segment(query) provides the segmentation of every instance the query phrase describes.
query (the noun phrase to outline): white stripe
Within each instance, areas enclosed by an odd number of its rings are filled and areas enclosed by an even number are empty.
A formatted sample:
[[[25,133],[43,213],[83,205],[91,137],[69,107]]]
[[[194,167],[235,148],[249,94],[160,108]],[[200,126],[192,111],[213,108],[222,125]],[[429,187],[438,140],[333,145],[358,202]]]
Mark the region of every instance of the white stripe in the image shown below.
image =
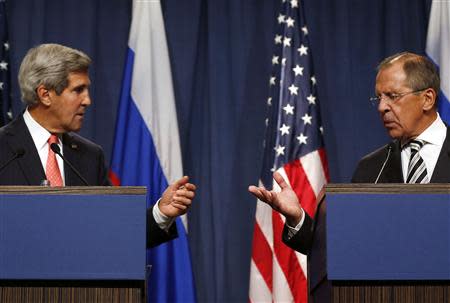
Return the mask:
[[[162,169],[169,183],[179,179],[182,175],[182,166],[178,127],[169,57],[164,26],[161,9],[160,1],[135,1],[133,3],[133,16],[129,41],[129,45],[135,54],[132,83],[131,94],[152,136]]]
[[[273,302],[293,302],[293,296],[290,289],[288,282],[277,260],[276,256],[274,256],[273,261]],[[287,246],[286,249],[290,249]]]
[[[450,5],[449,1],[433,1],[430,13],[427,37],[427,43],[426,52],[440,68],[441,85],[441,89],[448,98],[450,98]]]
[[[325,184],[326,184],[326,178],[320,155],[318,151],[314,151],[300,158],[300,162],[304,170],[308,180],[315,195],[317,197]]]
[[[273,254],[273,233],[272,212],[272,208],[267,204],[258,200],[257,201],[256,213],[255,215],[257,224],[258,224],[263,234],[269,245],[272,252]],[[262,186],[262,182],[260,181],[258,186]]]
[[[272,302],[272,295],[271,291],[268,287],[264,279],[253,260],[251,262],[250,274],[250,278],[249,297],[250,301],[254,303],[265,302]]]
[[[177,117],[168,49],[160,1],[156,0],[149,1],[133,0],[133,11],[132,22],[130,31],[129,46],[135,53],[131,89],[131,95],[151,135],[162,170],[169,184],[170,184],[182,177],[183,173]],[[188,231],[187,216],[183,215],[181,219],[187,232]]]

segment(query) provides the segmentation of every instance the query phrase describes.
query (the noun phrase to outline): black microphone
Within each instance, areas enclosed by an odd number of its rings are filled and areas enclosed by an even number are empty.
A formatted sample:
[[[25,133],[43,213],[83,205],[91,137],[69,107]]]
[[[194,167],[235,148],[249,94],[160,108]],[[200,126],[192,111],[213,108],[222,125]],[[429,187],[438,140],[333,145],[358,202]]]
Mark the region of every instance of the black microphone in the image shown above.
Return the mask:
[[[387,162],[388,161],[393,148],[392,143],[389,143],[388,148],[387,146],[388,152],[386,158],[382,166],[374,183],[375,184],[377,184],[382,172],[383,172],[384,169]]]
[[[7,161],[0,167],[0,172],[2,172],[4,168],[6,168],[9,164],[15,160],[15,159],[20,158],[25,154],[25,150],[22,148],[17,148],[14,153],[13,157],[12,157]]]
[[[59,155],[62,159],[70,168],[82,181],[86,186],[89,186],[88,182],[84,179],[81,175],[69,161],[61,154],[59,145],[56,143],[52,143],[50,146],[50,147],[54,153]]]

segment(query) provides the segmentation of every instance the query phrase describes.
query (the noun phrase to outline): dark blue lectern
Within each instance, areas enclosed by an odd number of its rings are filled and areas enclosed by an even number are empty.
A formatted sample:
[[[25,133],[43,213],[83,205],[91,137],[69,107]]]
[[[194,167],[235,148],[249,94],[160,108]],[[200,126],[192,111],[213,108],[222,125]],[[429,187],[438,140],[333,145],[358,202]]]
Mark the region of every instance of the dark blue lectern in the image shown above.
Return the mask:
[[[328,278],[333,284],[333,297],[341,296],[341,301],[354,302],[351,297],[366,297],[367,302],[448,302],[449,297],[450,263],[450,186],[446,184],[413,185],[395,184],[374,185],[352,184],[350,185],[331,185],[327,187],[326,200],[326,209],[327,266]],[[340,294],[338,286],[342,286]],[[392,297],[391,301],[387,300],[388,297]],[[383,295],[386,301],[382,301]]]
[[[91,295],[97,302],[101,302],[101,291],[110,289],[114,297],[114,288],[124,292],[126,297],[134,297],[137,302],[142,301],[145,295],[146,259],[146,188],[106,187],[67,187],[59,188],[37,187],[0,187],[0,282],[3,286],[0,295],[0,299],[19,295],[28,292],[33,293],[33,289],[51,287],[65,287],[69,289],[68,299],[79,291],[86,295],[86,289],[95,290]],[[21,288],[14,296],[12,292],[14,288]],[[85,301],[92,301],[88,293]],[[40,301],[36,296],[32,301]],[[63,293],[55,293],[56,297]]]

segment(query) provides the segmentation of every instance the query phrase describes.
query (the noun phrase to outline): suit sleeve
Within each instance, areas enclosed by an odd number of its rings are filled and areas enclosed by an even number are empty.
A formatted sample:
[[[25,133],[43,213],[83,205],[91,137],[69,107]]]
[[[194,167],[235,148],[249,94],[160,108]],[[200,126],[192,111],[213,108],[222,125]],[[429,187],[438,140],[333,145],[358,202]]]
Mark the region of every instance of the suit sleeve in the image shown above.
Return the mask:
[[[304,222],[300,229],[295,235],[290,238],[288,236],[288,227],[285,225],[283,230],[282,237],[283,242],[288,246],[293,249],[303,254],[308,254],[310,251],[312,246],[313,232],[313,219],[304,211],[305,217]]]
[[[178,235],[177,230],[176,223],[172,224],[168,231],[161,229],[156,222],[153,216],[153,207],[147,209],[147,248],[151,248],[160,244],[176,238]]]

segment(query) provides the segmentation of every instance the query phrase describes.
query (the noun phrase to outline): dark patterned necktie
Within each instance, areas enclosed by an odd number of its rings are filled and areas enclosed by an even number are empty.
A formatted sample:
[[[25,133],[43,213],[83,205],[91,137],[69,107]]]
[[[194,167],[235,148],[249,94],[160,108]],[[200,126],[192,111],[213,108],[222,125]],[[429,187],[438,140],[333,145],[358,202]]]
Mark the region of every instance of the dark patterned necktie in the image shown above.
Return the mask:
[[[410,161],[408,168],[408,173],[406,183],[429,183],[429,179],[427,174],[427,170],[424,161],[420,155],[418,151],[422,148],[425,142],[421,140],[412,140],[409,144],[411,151]]]

